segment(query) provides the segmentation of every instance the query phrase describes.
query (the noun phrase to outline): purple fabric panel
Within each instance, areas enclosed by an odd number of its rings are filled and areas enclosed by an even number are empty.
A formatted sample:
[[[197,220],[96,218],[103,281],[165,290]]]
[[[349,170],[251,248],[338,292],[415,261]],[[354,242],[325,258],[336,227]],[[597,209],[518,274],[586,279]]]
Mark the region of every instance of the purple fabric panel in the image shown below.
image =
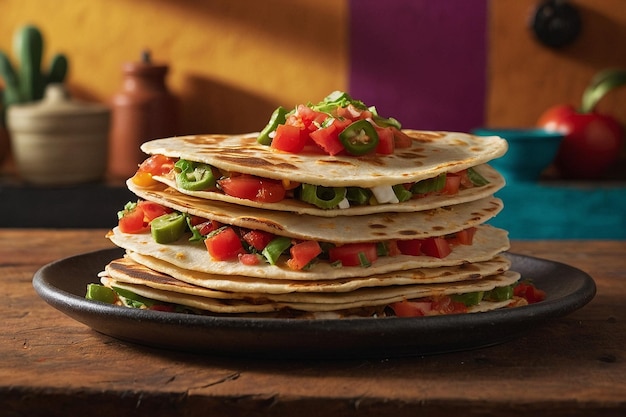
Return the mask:
[[[486,88],[486,48],[487,0],[350,0],[350,64],[349,91],[354,97],[376,106],[381,116],[395,116],[407,128],[434,130],[468,131],[484,124]]]

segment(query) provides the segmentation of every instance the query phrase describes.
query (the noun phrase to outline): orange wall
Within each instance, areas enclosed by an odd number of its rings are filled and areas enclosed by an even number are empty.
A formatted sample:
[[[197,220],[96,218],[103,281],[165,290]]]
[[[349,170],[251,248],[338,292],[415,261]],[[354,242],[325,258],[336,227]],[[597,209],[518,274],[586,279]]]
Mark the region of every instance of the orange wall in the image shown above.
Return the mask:
[[[45,64],[54,52],[65,52],[70,58],[69,88],[75,96],[105,102],[117,91],[121,83],[121,66],[123,62],[138,60],[143,48],[150,48],[155,61],[164,61],[170,64],[168,86],[183,102],[182,117],[183,133],[216,132],[228,133],[257,130],[265,124],[270,113],[279,104],[289,104],[322,98],[333,89],[347,89],[348,55],[347,0],[269,0],[265,1],[199,0],[92,0],[86,1],[64,0],[2,0],[0,4],[0,48],[12,54],[11,41],[14,32],[25,23],[37,24],[45,38]]]

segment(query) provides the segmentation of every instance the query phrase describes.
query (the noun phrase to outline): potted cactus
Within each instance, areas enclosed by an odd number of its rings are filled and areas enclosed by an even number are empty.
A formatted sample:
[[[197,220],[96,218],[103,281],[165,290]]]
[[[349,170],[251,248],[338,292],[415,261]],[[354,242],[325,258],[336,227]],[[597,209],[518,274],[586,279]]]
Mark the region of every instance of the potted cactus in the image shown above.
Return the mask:
[[[41,67],[44,44],[43,36],[38,28],[32,25],[26,25],[17,31],[14,38],[13,51],[19,62],[19,66],[13,65],[7,54],[0,50],[0,76],[4,82],[4,89],[0,91],[1,106],[0,113],[0,162],[3,157],[2,149],[8,147],[8,136],[6,128],[6,111],[11,105],[36,101],[42,99],[47,85],[53,83],[64,83],[68,68],[68,60],[64,54],[56,54],[52,57],[49,67],[43,73]]]

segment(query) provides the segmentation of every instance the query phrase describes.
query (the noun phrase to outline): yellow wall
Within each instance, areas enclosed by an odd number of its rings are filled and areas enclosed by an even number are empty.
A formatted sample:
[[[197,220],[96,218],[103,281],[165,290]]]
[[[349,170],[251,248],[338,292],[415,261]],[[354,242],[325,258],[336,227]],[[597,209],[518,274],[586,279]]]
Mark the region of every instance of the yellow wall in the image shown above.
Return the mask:
[[[347,0],[274,0],[252,1],[216,0],[87,0],[0,0],[0,49],[12,54],[11,40],[15,31],[24,24],[31,23],[39,27],[45,38],[45,64],[54,52],[65,52],[70,60],[69,88],[76,97],[105,102],[119,89],[121,82],[121,66],[123,62],[138,60],[143,49],[149,47],[155,60],[170,63],[168,84],[173,92],[182,99],[182,133],[231,133],[258,130],[265,124],[272,110],[279,104],[289,105],[323,97],[333,89],[347,89],[348,53]]]

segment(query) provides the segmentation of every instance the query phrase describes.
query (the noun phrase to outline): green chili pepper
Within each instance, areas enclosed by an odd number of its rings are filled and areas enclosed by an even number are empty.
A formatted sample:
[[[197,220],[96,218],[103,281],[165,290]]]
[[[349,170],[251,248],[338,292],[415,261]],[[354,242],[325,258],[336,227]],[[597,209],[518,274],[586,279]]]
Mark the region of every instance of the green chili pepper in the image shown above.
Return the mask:
[[[346,196],[346,187],[326,187],[307,184],[302,184],[301,188],[300,199],[303,201],[313,204],[322,209],[330,209],[336,207]]]
[[[402,184],[399,184],[392,187],[395,194],[399,201],[399,202],[403,202],[407,201],[411,199],[413,195],[413,193],[405,188]]]
[[[165,244],[173,242],[181,238],[187,225],[186,218],[183,214],[176,212],[171,212],[156,218],[150,222],[152,238],[158,243]]]
[[[92,300],[99,301],[111,304],[115,303],[117,299],[116,293],[112,289],[100,284],[92,284],[88,284],[87,289],[86,298]]]
[[[186,190],[197,191],[213,188],[215,186],[216,182],[211,166],[206,164],[179,159],[174,166],[176,173],[176,181],[178,186]]]
[[[481,291],[473,292],[461,294],[457,294],[451,295],[451,299],[454,301],[463,303],[467,306],[471,306],[479,304],[481,300],[482,301],[484,293]]]
[[[156,304],[156,301],[139,295],[131,291],[121,288],[117,287],[113,287],[113,290],[119,295],[122,302],[127,306],[137,308],[147,307],[148,308]]]
[[[363,155],[375,149],[379,142],[379,138],[375,129],[368,120],[359,120],[346,127],[339,135],[339,139],[348,153],[355,155]]]
[[[287,110],[283,107],[279,106],[272,114],[268,123],[263,130],[262,130],[257,138],[257,142],[263,145],[270,145],[273,139],[269,136],[271,132],[275,131],[279,125],[285,123],[286,119]]]
[[[508,285],[510,286],[497,287],[485,293],[484,299],[490,301],[504,301],[512,298],[514,294],[514,289],[512,285]]]
[[[431,192],[435,192],[440,191],[444,188],[447,174],[443,173],[436,177],[431,178],[417,182],[411,187],[411,192],[414,194],[425,194]]]
[[[372,194],[369,190],[358,187],[348,187],[346,193],[346,197],[348,201],[357,205],[363,205],[368,203]]]
[[[263,250],[262,254],[267,260],[271,265],[275,265],[282,253],[286,250],[291,246],[291,239],[286,237],[276,237],[269,242]]]
[[[486,179],[474,169],[470,167],[470,168],[467,169],[467,174],[468,178],[472,183],[475,186],[483,186],[489,184],[489,181]]]

